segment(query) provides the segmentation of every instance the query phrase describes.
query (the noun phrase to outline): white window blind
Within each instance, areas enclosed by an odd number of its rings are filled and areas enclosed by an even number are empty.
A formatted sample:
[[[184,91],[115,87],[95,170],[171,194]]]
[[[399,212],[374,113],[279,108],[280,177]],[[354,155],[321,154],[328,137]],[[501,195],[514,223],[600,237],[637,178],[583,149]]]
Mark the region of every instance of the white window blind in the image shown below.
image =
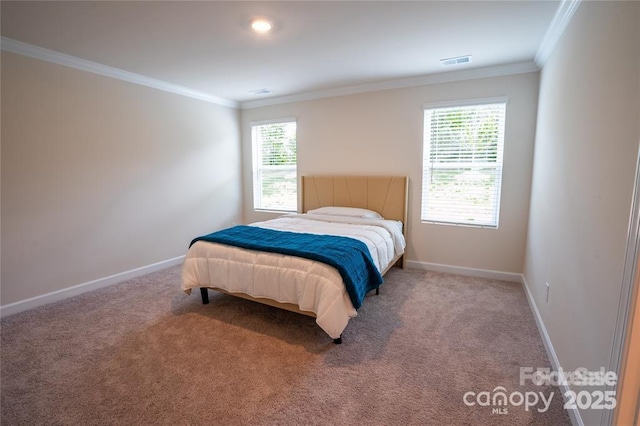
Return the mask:
[[[421,218],[424,222],[444,223],[498,228],[502,171],[506,99],[499,101],[480,101],[472,106],[467,103],[443,107],[433,107],[425,106],[424,117],[423,165],[422,205]]]
[[[293,212],[297,211],[297,164],[296,141],[296,121],[281,121],[276,122],[256,124],[252,125],[253,165],[253,180],[254,208],[258,210],[289,211]]]

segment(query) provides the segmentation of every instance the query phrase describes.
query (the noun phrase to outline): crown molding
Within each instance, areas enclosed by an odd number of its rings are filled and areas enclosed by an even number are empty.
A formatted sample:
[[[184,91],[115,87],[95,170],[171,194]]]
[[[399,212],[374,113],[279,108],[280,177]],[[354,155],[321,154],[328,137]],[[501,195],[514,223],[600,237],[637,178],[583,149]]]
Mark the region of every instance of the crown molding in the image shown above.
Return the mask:
[[[1,37],[1,41],[0,46],[2,50],[41,60],[100,75],[180,95],[227,107],[235,108],[239,108],[239,103],[234,101],[219,97],[195,90],[156,79],[83,59],[26,43],[5,37]]]
[[[575,13],[575,12],[581,3],[581,0],[562,0],[546,32],[533,60],[539,68],[542,68],[553,51],[556,45]]]
[[[539,71],[537,65],[532,61],[523,62],[457,71],[440,73],[411,78],[385,81],[380,82],[304,93],[244,102],[240,103],[240,109],[248,109],[279,104],[310,100],[384,90],[445,83],[459,81],[526,73]]]
[[[377,91],[485,78],[532,72],[536,72],[541,68],[536,63],[531,61],[433,74],[410,78],[384,81],[380,82],[336,88],[257,100],[238,102],[145,76],[36,46],[5,37],[1,37],[0,48],[5,51],[22,55],[100,75],[149,87],[227,107],[247,109],[280,104]],[[579,0],[563,0],[559,10],[566,4],[577,4]],[[569,21],[570,15],[565,21],[563,29]],[[572,6],[572,14],[577,6]],[[559,17],[557,12],[554,21]],[[546,34],[550,34],[551,27]]]

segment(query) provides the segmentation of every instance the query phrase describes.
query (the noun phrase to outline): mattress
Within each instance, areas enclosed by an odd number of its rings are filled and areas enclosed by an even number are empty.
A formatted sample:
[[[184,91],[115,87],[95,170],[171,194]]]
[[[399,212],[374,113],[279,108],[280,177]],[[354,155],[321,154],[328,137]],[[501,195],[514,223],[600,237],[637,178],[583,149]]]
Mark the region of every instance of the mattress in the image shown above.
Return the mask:
[[[317,324],[333,339],[339,338],[351,318],[357,315],[339,273],[334,267],[312,260],[274,253],[261,252],[213,243],[198,241],[187,252],[182,273],[182,289],[188,293],[194,288],[206,287],[219,288],[231,293],[242,293],[257,299],[261,298],[298,305],[299,309],[314,314]],[[379,272],[385,271],[392,261],[404,252],[405,242],[402,232],[402,223],[397,221],[325,215],[295,214],[251,225],[269,229],[316,234],[344,236],[359,240],[366,245]]]

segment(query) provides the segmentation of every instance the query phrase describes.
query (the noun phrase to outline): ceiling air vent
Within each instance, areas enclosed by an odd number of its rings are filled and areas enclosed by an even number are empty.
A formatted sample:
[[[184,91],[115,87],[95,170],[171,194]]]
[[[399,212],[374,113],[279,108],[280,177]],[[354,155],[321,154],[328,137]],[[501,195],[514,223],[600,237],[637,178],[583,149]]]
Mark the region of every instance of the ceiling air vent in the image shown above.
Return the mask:
[[[462,64],[469,63],[471,60],[471,55],[464,55],[466,56],[461,56],[457,57],[442,59],[440,61],[442,65],[447,66],[457,65]]]
[[[249,91],[249,93],[256,95],[264,95],[268,94],[273,93],[273,91],[265,88],[261,88],[263,89],[258,89]]]

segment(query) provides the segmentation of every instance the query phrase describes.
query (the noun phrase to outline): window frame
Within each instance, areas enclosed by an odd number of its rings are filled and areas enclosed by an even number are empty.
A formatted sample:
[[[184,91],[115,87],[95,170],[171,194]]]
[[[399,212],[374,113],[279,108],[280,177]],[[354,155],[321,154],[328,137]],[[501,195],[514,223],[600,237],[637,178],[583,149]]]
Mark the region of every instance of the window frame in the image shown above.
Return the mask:
[[[493,97],[442,102],[423,104],[423,129],[422,152],[422,167],[420,217],[421,223],[454,226],[495,229],[499,229],[499,222],[501,205],[502,189],[502,182],[504,167],[504,151],[506,136],[507,111],[508,99],[507,95],[498,97]],[[430,176],[430,170],[433,170],[427,160],[430,155],[431,145],[430,137],[432,128],[426,128],[427,119],[426,115],[428,110],[433,110],[451,108],[493,105],[494,104],[500,104],[504,105],[504,114],[502,118],[502,126],[498,130],[498,138],[496,174],[498,181],[493,189],[495,196],[495,209],[493,212],[493,220],[489,223],[477,223],[461,222],[459,218],[451,218],[451,220],[439,220],[432,218],[427,218],[425,209],[428,202],[428,194],[429,189],[426,183],[427,177]],[[427,138],[429,135],[429,146],[427,146]],[[468,162],[469,166],[474,162]]]
[[[299,180],[297,169],[298,158],[297,157],[297,147],[296,150],[295,171],[296,179],[295,192],[296,204],[293,209],[280,209],[272,207],[264,207],[260,201],[262,197],[262,187],[259,183],[261,182],[260,177],[260,170],[264,170],[265,167],[260,164],[261,154],[260,154],[262,145],[256,140],[255,134],[257,127],[272,124],[283,124],[294,123],[296,127],[296,148],[297,146],[297,119],[293,117],[280,118],[252,121],[250,123],[250,128],[252,156],[252,198],[254,211],[259,212],[290,213],[294,213],[298,211],[299,207],[299,196],[298,192]]]

